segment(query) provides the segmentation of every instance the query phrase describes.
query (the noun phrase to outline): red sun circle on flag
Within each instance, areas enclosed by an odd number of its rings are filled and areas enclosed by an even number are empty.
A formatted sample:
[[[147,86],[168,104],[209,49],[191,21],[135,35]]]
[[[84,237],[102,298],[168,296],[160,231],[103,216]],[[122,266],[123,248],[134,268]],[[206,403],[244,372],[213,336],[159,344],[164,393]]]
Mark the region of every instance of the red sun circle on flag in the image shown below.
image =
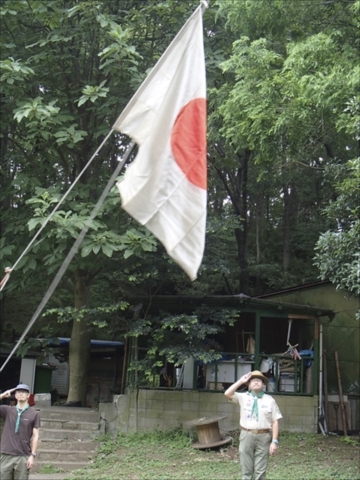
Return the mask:
[[[171,148],[176,162],[191,183],[202,189],[207,189],[206,142],[206,99],[202,98],[197,98],[186,104],[180,111],[175,121],[171,135]]]

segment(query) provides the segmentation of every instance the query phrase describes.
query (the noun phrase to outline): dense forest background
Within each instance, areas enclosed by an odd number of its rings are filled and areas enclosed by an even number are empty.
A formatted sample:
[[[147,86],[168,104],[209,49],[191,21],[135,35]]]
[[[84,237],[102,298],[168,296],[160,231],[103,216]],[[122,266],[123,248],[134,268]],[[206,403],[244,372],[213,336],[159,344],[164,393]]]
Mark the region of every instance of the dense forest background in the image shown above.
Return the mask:
[[[118,339],[130,330],[126,295],[159,294],[244,294],[252,296],[282,288],[327,279],[350,294],[359,294],[359,141],[359,41],[360,1],[356,0],[217,0],[203,13],[208,95],[208,169],[209,179],[206,248],[198,279],[193,284],[167,255],[160,244],[121,210],[118,191],[111,191],[98,217],[94,220],[80,250],[49,303],[46,315],[33,328],[31,336],[72,335],[73,365],[83,364],[78,379],[84,376],[90,336]],[[0,145],[1,165],[1,269],[13,265],[66,190],[74,182],[144,78],[198,4],[192,0],[2,0],[1,5],[1,93]],[[1,298],[1,339],[11,344],[23,330],[107,183],[129,139],[113,134],[11,276]]]

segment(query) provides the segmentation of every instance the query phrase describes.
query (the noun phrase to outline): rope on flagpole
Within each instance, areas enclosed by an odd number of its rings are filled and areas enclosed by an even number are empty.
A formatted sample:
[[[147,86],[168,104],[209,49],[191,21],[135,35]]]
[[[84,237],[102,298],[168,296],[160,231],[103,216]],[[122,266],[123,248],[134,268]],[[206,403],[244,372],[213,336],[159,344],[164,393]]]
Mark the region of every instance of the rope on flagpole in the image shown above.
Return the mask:
[[[97,215],[105,199],[126,162],[135,147],[135,142],[130,142],[122,159],[119,163],[107,184],[103,192],[90,215],[89,219],[85,223],[85,225],[68,254],[56,275],[41,302],[23,333],[13,349],[0,369],[0,374],[4,368],[11,358],[43,310],[54,291],[58,285],[81,244],[86,234],[90,227],[91,222]]]
[[[11,268],[12,272],[24,256],[29,250],[35,241],[48,223],[51,219],[60,206],[77,183],[78,181],[90,165],[110,136],[115,130],[111,129],[105,138],[90,159],[67,191],[52,211],[36,234],[34,236],[28,245],[12,267]],[[5,286],[6,282],[0,286],[0,293]]]
[[[0,280],[0,285],[1,289],[5,287],[6,284],[10,277],[12,270],[10,267],[6,267],[5,270],[5,275],[1,281]]]

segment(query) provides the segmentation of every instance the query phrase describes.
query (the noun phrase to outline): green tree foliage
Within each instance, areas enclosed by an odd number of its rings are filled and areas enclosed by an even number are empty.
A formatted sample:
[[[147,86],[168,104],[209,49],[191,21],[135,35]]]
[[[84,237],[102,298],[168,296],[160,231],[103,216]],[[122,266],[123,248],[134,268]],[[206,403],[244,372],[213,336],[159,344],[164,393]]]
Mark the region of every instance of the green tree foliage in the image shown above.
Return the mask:
[[[119,134],[106,144],[84,173],[84,168],[113,123],[167,43],[169,38],[182,22],[186,7],[171,0],[162,4],[144,3],[140,9],[138,1],[111,2],[79,1],[53,1],[49,2],[8,0],[2,3],[2,81],[1,99],[3,111],[1,129],[4,187],[2,199],[5,215],[2,226],[2,241],[7,248],[2,262],[9,264],[28,242],[32,233],[45,221],[49,213],[61,196],[82,172],[79,182],[49,223],[40,239],[18,267],[25,273],[36,269],[37,274],[53,275],[74,240],[78,236],[128,141]],[[90,306],[92,284],[101,271],[107,268],[113,271],[131,263],[126,261],[133,256],[141,260],[142,253],[156,251],[155,239],[142,229],[137,229],[119,208],[120,198],[113,193],[107,200],[100,215],[92,223],[88,234],[65,279],[72,290],[74,306],[78,309]],[[70,387],[69,400],[84,399],[86,387],[86,370],[90,341],[87,317],[80,317],[72,325],[70,352]],[[117,251],[117,266],[107,261]],[[94,260],[98,253],[101,260]]]
[[[359,74],[357,29],[359,2],[346,2],[339,0],[311,3],[260,0],[235,2],[226,0],[217,2],[220,16],[225,17],[232,34],[236,36],[230,57],[221,64],[225,82],[211,91],[213,110],[210,120],[219,133],[214,132],[214,143],[222,144],[222,165],[218,169],[223,182],[227,187],[235,213],[240,217],[245,262],[239,267],[248,270],[240,286],[245,290],[252,286],[243,282],[254,274],[257,283],[262,289],[268,285],[279,287],[315,278],[317,274],[312,265],[312,253],[319,235],[329,227],[328,220],[320,215],[320,211],[325,205],[333,190],[331,175],[335,175],[330,166],[350,160],[358,145],[353,130],[354,120],[348,106],[356,101]],[[242,210],[237,206],[242,198]]]
[[[74,371],[70,400],[83,397],[86,385],[76,379],[86,378],[86,363],[94,311],[105,305],[116,305],[130,290],[132,294],[225,293],[258,293],[317,279],[319,272],[313,265],[314,249],[317,244],[315,263],[322,277],[329,277],[335,284],[356,294],[356,241],[359,219],[356,207],[358,172],[357,154],[359,121],[358,62],[360,1],[345,0],[290,2],[285,0],[216,0],[204,14],[208,91],[208,145],[209,177],[207,238],[204,258],[197,282],[191,283],[153,238],[120,210],[120,198],[113,189],[98,216],[92,223],[80,249],[51,301],[51,315],[40,321],[37,334],[49,326],[48,335],[70,335],[73,327]],[[194,9],[194,1],[82,0],[5,0],[1,3],[0,116],[1,190],[1,268],[13,264],[59,200],[83,170],[129,99]],[[73,242],[78,235],[125,149],[128,139],[116,133],[105,144],[13,274],[1,303],[6,335],[11,341],[20,332]],[[97,310],[97,325],[113,337],[129,331],[125,323],[116,329],[117,309],[110,313]],[[178,319],[166,317],[169,321],[154,320],[150,327],[156,334],[155,348],[157,357]],[[69,322],[61,322],[61,313],[70,307],[81,313],[68,315]],[[202,317],[193,324],[191,332],[202,331]]]
[[[360,192],[360,157],[343,165],[338,165],[337,169],[339,177],[337,181],[336,189],[337,197],[326,208],[324,212],[333,222],[336,227],[322,234],[317,243],[316,248],[315,263],[318,267],[322,278],[328,278],[336,287],[356,296],[360,296],[360,274],[359,270],[360,260],[359,242],[360,234],[360,208],[359,204]]]
[[[133,380],[133,385],[136,389],[141,385],[147,384],[152,379],[153,375],[158,374],[165,361],[169,362],[176,366],[181,366],[190,356],[195,360],[207,363],[220,358],[219,345],[212,339],[215,335],[223,330],[224,325],[228,324],[233,325],[239,314],[235,311],[221,309],[216,311],[207,307],[199,307],[191,314],[172,314],[161,311],[159,316],[148,315],[140,309],[134,319],[126,336],[131,339],[136,350],[129,367],[129,371],[134,371]],[[146,344],[142,347],[141,339],[146,339]]]

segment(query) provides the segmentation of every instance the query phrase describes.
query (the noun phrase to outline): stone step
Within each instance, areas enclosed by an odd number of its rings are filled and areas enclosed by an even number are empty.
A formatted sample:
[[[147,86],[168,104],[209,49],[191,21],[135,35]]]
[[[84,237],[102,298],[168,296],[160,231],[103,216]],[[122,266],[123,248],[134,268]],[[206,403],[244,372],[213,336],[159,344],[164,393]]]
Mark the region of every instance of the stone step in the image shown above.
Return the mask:
[[[53,406],[51,407],[37,409],[39,410],[41,419],[56,419],[66,421],[70,421],[77,422],[75,421],[88,422],[100,422],[100,415],[99,411],[95,411],[88,408],[64,407],[57,407]]]
[[[77,451],[75,450],[82,451],[91,451],[95,450],[98,446],[98,442],[83,440],[79,439],[75,441],[64,441],[61,439],[52,439],[44,438],[40,439],[39,446],[39,450],[46,450]]]
[[[74,430],[81,430],[94,431],[99,430],[99,421],[94,422],[82,421],[77,421],[62,419],[57,419],[45,417],[41,417],[41,428],[48,428]]]
[[[68,472],[77,469],[82,468],[89,464],[91,460],[96,454],[96,449],[98,445],[95,439],[99,434],[104,433],[105,425],[104,421],[100,421],[100,413],[87,408],[67,407],[43,407],[39,409],[41,418],[40,439],[38,449],[38,455],[33,469],[31,473],[34,477],[43,467],[50,466],[56,469],[61,469]]]
[[[66,471],[72,471],[77,469],[81,469],[88,465],[89,461],[85,462],[77,461],[72,462],[52,461],[51,462],[47,461],[36,461],[33,468],[32,468],[30,473],[35,474],[40,471],[42,467],[52,466],[55,469],[60,469]]]
[[[50,440],[56,439],[65,441],[90,440],[94,439],[95,435],[100,433],[100,430],[95,431],[81,430],[64,429],[44,428],[40,428],[40,441],[48,440],[52,439]]]
[[[63,473],[55,473],[49,474],[39,473],[35,471],[32,469],[29,476],[29,480],[65,480],[70,478],[69,476],[69,472]]]
[[[61,451],[59,450],[44,450],[39,448],[37,459],[42,462],[51,463],[56,462],[60,462],[64,463],[69,462],[89,462],[90,459],[94,458],[95,454],[96,454],[95,450],[91,451],[72,450],[74,451],[66,450]]]

